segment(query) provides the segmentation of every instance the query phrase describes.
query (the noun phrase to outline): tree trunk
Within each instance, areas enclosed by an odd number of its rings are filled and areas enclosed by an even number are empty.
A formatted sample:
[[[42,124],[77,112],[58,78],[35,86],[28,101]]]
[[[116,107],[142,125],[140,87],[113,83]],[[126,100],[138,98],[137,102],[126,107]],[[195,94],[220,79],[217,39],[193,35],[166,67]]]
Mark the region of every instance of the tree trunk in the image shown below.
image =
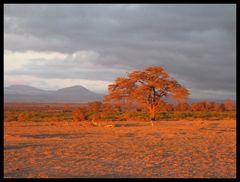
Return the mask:
[[[156,109],[154,105],[151,105],[149,109],[150,116],[150,120],[153,121],[157,120],[156,119]]]

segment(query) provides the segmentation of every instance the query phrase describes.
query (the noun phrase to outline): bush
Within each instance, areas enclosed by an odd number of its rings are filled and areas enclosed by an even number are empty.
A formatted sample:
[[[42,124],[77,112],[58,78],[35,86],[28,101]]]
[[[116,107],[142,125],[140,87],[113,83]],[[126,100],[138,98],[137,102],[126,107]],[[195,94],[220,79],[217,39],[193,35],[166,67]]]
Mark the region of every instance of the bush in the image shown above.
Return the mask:
[[[18,121],[23,122],[27,120],[27,115],[24,113],[20,113],[18,117]]]
[[[97,121],[101,119],[101,114],[97,112],[95,112],[94,114],[93,112],[91,119],[92,117],[92,121]]]
[[[73,120],[76,121],[82,121],[86,119],[85,114],[82,110],[83,109],[77,108],[73,113]]]

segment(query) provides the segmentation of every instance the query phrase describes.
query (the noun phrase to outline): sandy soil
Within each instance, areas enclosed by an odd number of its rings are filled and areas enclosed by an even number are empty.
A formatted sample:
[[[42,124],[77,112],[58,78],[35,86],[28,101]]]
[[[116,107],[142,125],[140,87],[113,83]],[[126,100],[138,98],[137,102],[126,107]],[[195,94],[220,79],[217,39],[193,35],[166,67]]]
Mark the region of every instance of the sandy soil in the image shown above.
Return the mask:
[[[236,178],[236,120],[209,121],[197,120],[195,121],[160,121],[152,127],[149,123],[137,121],[121,122],[115,123],[115,128],[97,127],[85,126],[75,122],[54,122],[50,123],[46,122],[4,122],[4,177],[19,178],[19,177],[30,178],[46,177],[53,178],[105,177],[110,178],[116,177],[125,178],[214,178]]]

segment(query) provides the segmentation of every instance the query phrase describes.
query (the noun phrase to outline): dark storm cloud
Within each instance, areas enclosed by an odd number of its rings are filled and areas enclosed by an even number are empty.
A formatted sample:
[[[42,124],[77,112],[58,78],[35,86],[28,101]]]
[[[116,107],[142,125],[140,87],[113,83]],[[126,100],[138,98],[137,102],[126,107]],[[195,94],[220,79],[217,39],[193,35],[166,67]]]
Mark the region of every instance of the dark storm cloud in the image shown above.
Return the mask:
[[[99,80],[112,80],[118,76],[124,76],[126,71],[138,69],[142,69],[147,66],[154,65],[162,66],[175,77],[192,90],[215,90],[235,94],[236,83],[236,14],[235,5],[124,5],[119,5],[5,5],[4,10],[4,46],[6,50],[19,51],[25,51],[29,50],[38,51],[55,51],[70,54],[80,50],[89,50],[94,51],[99,54],[99,58],[90,60],[92,66],[87,69],[75,67],[72,71],[70,67],[67,69],[57,69],[56,66],[62,67],[66,66],[66,61],[60,61],[54,66],[51,62],[45,61],[41,66],[32,64],[27,66],[23,69],[17,70],[13,70],[6,74],[27,74],[47,78],[83,78]],[[102,68],[96,72],[96,67]],[[218,97],[221,98],[220,92]]]

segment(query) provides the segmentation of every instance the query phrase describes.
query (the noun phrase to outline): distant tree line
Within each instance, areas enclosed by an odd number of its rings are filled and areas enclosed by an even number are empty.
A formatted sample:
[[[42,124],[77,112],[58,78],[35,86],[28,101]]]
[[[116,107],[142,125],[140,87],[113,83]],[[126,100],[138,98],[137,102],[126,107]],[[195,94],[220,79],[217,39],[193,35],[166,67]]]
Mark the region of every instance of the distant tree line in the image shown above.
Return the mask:
[[[58,105],[56,110],[55,108],[52,109],[47,107],[45,108],[41,108],[37,110],[34,107],[31,111],[30,108],[26,111],[18,110],[8,110],[4,112],[4,121],[18,121],[22,122],[29,121],[38,121],[36,122],[45,121],[89,121],[96,122],[100,121],[129,120],[144,120],[148,121],[150,117],[147,109],[142,107],[138,103],[134,102],[127,102],[129,103],[121,102],[108,103],[102,102],[88,102],[90,103],[83,104],[79,106],[75,106],[70,104],[66,104],[62,106]],[[156,120],[162,120],[183,119],[188,118],[193,119],[197,118],[210,119],[236,118],[236,106],[233,100],[227,99],[222,103],[210,101],[203,101],[190,103],[174,103],[176,104],[163,103],[157,108],[156,115]]]
[[[149,117],[148,110],[147,110],[136,103],[120,103],[122,102],[115,103],[89,102],[86,106],[77,108],[73,113],[74,120],[78,121],[87,120],[91,120],[95,121],[102,120],[127,120],[131,118],[134,119],[139,119],[144,118],[147,120]],[[222,103],[211,101],[204,101],[194,102],[190,104],[188,103],[180,103],[174,104],[164,103],[160,106],[157,109],[156,115],[160,116],[168,113],[192,113],[193,118],[199,116],[193,113],[214,113],[217,115],[219,115],[215,113],[222,113],[235,112],[236,110],[236,106],[233,100],[227,99]]]

